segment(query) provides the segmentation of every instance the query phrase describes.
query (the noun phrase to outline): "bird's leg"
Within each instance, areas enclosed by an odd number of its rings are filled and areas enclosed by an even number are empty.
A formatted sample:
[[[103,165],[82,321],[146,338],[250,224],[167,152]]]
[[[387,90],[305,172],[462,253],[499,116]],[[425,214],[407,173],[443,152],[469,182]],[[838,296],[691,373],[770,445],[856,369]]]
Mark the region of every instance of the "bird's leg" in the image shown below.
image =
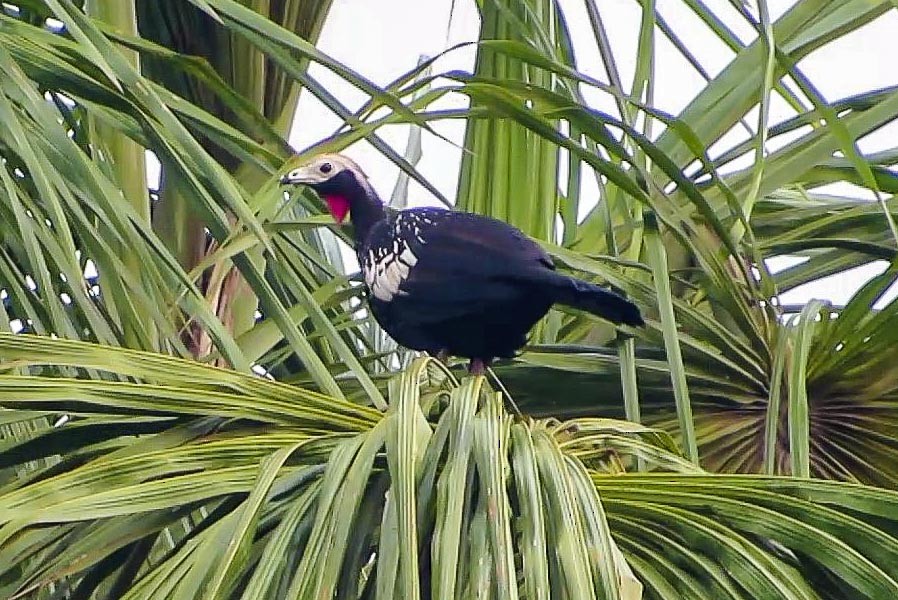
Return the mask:
[[[486,360],[478,358],[473,358],[469,365],[469,373],[476,376],[479,375],[485,375],[487,369],[491,361],[488,359]]]

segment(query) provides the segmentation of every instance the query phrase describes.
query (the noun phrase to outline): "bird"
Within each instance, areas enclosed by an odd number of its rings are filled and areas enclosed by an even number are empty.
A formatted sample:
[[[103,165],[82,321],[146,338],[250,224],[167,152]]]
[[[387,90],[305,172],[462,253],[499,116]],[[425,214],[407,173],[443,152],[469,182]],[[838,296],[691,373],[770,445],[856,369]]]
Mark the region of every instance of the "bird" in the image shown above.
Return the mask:
[[[386,208],[362,169],[351,159],[342,154],[322,154],[281,176],[280,183],[286,186],[309,186],[323,199],[336,223],[343,224],[348,214],[353,228],[354,247],[365,283],[370,311],[377,322],[399,345],[446,360],[451,355],[469,360],[469,373],[482,376],[495,358],[513,358],[526,343],[529,331],[556,303],[583,310],[616,324],[641,326],[645,323],[638,307],[618,293],[559,272],[543,248],[516,228],[500,220],[476,214],[436,207],[417,207],[397,211]]]

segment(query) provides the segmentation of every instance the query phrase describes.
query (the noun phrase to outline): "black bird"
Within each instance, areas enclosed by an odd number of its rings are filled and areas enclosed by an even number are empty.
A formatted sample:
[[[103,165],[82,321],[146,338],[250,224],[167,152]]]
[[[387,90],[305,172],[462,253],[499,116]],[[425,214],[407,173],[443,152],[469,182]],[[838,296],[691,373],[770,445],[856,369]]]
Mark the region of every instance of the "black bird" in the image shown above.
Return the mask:
[[[644,325],[638,306],[612,291],[556,272],[552,260],[542,248],[517,229],[501,221],[478,215],[436,208],[417,208],[388,212],[362,170],[350,159],[339,154],[322,155],[283,176],[280,183],[310,185],[325,201],[333,217],[341,224],[348,212],[354,229],[355,248],[368,290],[372,314],[385,331],[400,345],[442,357],[453,355],[470,359],[470,372],[481,375],[494,357],[512,357],[526,342],[528,331],[556,303],[582,309],[617,324]]]

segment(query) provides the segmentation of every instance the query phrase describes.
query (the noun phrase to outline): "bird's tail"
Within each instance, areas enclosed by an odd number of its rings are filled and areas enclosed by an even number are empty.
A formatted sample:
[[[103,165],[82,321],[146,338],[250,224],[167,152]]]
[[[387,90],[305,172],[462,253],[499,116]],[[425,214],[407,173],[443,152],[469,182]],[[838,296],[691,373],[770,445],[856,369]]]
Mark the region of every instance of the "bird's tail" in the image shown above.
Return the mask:
[[[594,284],[571,277],[552,271],[545,271],[542,278],[543,289],[548,290],[554,302],[585,311],[617,324],[624,324],[634,326],[640,326],[645,325],[638,306],[617,293]]]

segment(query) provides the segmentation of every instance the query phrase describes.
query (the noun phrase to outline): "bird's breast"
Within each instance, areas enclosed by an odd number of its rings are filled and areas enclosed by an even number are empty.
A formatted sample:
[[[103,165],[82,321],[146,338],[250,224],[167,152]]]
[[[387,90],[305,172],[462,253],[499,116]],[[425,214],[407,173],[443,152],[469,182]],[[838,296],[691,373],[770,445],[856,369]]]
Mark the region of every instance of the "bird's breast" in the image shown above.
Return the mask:
[[[378,299],[385,302],[390,302],[395,296],[407,294],[399,288],[409,276],[411,270],[418,261],[417,257],[407,245],[399,240],[393,240],[390,245],[369,248],[363,257],[362,268],[366,284],[373,295]]]

